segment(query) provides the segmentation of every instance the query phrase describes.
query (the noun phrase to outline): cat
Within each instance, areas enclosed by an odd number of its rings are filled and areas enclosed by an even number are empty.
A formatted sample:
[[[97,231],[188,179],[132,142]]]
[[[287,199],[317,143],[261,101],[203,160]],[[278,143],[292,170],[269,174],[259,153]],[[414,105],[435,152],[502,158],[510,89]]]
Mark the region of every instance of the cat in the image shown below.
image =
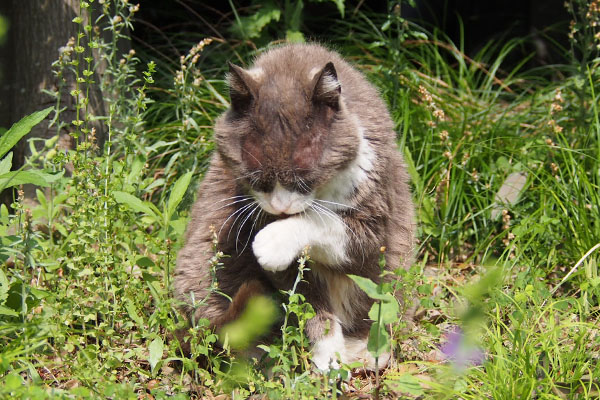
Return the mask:
[[[316,316],[306,322],[306,333],[312,345],[312,361],[319,370],[327,370],[343,363],[360,361],[373,370],[375,361],[366,348],[370,322],[367,315],[373,302],[346,274],[354,274],[380,281],[378,261],[381,247],[385,245],[386,269],[406,268],[411,264],[414,240],[413,206],[402,157],[397,148],[393,123],[379,93],[364,77],[338,54],[317,44],[288,44],[268,50],[258,57],[248,70],[229,63],[230,108],[215,122],[216,150],[192,211],[184,246],[178,255],[174,286],[177,297],[185,302],[184,312],[191,318],[207,318],[215,329],[237,317],[253,295],[290,288],[298,273],[297,260],[306,247],[311,261],[298,290],[314,308]],[[218,249],[230,257],[222,258],[223,267],[213,271],[208,260],[213,256],[212,232],[217,235]],[[220,290],[233,300],[209,290],[214,273]],[[192,307],[192,299],[207,299],[197,307]],[[388,355],[380,357],[379,366],[387,364]]]

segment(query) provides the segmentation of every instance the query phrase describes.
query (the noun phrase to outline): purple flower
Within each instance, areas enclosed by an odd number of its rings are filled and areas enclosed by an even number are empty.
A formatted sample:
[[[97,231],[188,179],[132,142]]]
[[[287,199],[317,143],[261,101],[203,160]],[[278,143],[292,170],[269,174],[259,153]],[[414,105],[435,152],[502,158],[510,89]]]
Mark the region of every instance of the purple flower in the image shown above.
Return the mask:
[[[445,334],[446,342],[440,346],[440,350],[444,356],[444,359],[451,362],[457,370],[463,370],[470,366],[474,366],[481,365],[485,359],[485,355],[482,349],[476,346],[467,339],[465,334],[461,328],[457,326]]]

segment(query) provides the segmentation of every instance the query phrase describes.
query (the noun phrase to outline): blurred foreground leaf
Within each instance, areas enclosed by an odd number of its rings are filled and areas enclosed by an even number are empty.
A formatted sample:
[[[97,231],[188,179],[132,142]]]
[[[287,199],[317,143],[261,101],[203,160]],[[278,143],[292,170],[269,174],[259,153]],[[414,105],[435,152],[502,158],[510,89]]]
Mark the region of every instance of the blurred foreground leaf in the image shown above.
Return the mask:
[[[257,296],[250,299],[242,315],[236,320],[224,326],[220,332],[221,342],[227,340],[232,349],[240,350],[247,348],[250,344],[268,331],[276,318],[277,310],[275,305],[272,300],[264,296]]]

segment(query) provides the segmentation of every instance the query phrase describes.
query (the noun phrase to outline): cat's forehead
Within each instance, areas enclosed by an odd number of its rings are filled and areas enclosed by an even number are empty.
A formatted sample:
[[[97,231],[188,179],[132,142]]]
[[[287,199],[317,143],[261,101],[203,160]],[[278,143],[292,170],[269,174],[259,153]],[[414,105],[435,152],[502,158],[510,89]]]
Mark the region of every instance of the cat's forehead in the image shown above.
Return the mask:
[[[283,83],[280,81],[272,81],[260,86],[254,111],[255,115],[255,120],[260,128],[275,128],[284,130],[291,129],[301,129],[311,115],[311,104],[308,98],[307,90],[303,87],[301,82],[294,82],[289,80]]]
[[[305,100],[312,88],[310,80],[308,78],[308,74],[287,74],[282,71],[278,71],[265,76],[259,81],[258,92],[258,100],[265,99],[272,101],[278,101],[283,104],[293,101]]]

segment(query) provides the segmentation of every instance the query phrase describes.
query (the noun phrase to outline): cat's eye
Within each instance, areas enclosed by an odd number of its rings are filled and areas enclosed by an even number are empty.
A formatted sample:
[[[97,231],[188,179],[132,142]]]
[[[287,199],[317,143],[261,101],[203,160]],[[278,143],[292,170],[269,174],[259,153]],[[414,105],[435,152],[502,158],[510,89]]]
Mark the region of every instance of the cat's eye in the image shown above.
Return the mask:
[[[264,180],[257,180],[253,182],[250,182],[253,189],[253,190],[265,193],[269,193],[273,191],[275,186],[273,182],[272,181]]]

